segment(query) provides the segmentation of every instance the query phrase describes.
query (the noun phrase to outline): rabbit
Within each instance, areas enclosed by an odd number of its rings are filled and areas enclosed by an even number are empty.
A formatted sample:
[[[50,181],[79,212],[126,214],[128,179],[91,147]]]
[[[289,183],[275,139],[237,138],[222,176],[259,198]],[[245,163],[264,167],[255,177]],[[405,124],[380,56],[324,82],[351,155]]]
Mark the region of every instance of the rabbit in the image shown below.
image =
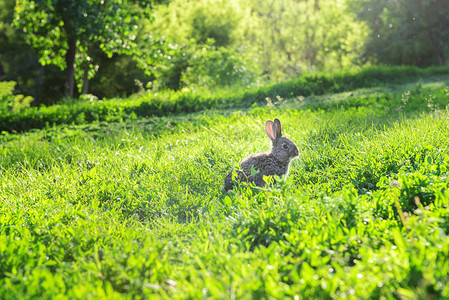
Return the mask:
[[[254,182],[257,186],[262,187],[266,184],[262,176],[276,175],[280,177],[288,175],[290,162],[295,158],[299,156],[299,152],[298,148],[294,142],[286,137],[282,136],[282,130],[280,121],[276,118],[273,122],[270,120],[265,123],[265,132],[272,142],[272,147],[270,152],[268,152],[253,154],[245,158],[240,165],[241,169],[236,171],[238,175],[234,182],[232,179],[233,168],[225,178],[225,191],[232,190],[237,183],[242,181],[249,182]],[[259,172],[251,177],[251,172],[252,167]]]

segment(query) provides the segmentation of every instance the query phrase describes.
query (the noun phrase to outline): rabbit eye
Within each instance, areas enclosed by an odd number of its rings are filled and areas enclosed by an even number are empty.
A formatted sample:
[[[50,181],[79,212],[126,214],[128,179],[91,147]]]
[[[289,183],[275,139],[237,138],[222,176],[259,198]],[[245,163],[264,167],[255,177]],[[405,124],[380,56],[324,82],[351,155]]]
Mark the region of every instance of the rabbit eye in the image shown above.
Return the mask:
[[[283,149],[288,150],[288,145],[287,144],[283,144],[282,148],[283,146]]]

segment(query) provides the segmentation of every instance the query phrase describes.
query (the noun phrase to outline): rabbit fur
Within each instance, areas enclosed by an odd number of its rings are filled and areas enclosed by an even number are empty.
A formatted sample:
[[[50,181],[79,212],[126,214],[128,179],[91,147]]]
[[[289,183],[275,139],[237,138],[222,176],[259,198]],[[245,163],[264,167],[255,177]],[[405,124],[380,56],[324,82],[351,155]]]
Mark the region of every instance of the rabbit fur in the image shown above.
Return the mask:
[[[234,181],[232,180],[233,168],[225,178],[225,191],[232,190],[235,185],[239,182],[254,182],[257,186],[262,187],[266,184],[262,176],[272,176],[276,175],[280,177],[288,175],[289,168],[291,160],[299,156],[299,150],[295,143],[286,137],[282,136],[282,129],[279,119],[275,119],[274,122],[270,120],[265,123],[265,132],[272,142],[272,149],[268,152],[253,154],[245,158],[240,165],[240,170],[236,170],[237,176]],[[251,171],[252,167],[259,172],[251,177]]]

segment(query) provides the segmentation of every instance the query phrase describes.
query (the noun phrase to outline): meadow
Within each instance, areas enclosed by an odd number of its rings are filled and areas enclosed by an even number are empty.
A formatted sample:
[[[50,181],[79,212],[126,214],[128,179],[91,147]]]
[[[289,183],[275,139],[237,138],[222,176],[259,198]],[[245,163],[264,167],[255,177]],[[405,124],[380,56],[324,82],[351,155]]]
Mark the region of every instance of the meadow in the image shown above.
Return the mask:
[[[311,94],[270,94],[250,105],[240,103],[224,107],[201,107],[193,112],[181,111],[165,116],[123,118],[54,125],[18,133],[3,132],[0,136],[0,299],[52,298],[157,299],[272,299],[367,298],[434,299],[449,298],[449,195],[447,177],[449,170],[449,77],[441,73],[397,83],[368,85]],[[264,122],[277,117],[282,121],[284,134],[297,143],[301,156],[292,163],[288,178],[262,188],[244,185],[228,193],[223,192],[224,178],[229,170],[249,154],[268,150],[270,145],[263,129]]]

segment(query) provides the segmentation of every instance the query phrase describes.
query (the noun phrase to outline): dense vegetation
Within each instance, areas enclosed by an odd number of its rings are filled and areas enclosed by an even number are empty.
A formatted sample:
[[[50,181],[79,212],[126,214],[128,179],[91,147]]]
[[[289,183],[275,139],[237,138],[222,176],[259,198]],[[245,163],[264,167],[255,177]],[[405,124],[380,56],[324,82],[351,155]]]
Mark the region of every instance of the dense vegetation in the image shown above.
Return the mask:
[[[449,33],[449,2],[445,0],[275,0],[176,0],[168,1],[114,0],[103,2],[88,0],[49,0],[43,1],[21,0],[16,1],[0,0],[0,81],[17,81],[17,92],[35,98],[33,106],[56,104],[64,97],[92,93],[101,99],[130,95],[143,89],[160,90],[203,89],[213,90],[237,85],[243,88],[262,86],[316,72],[331,72],[377,64],[427,66],[445,64],[449,53],[447,40]]]
[[[149,298],[154,296],[166,298],[378,298],[449,298],[449,201],[447,177],[449,166],[449,113],[446,108],[449,103],[448,75],[430,79],[319,96],[274,98],[266,104],[229,110],[211,110],[200,113],[113,122],[58,126],[20,134],[2,133],[0,139],[0,298]],[[270,143],[263,132],[263,122],[274,117],[282,119],[285,134],[297,143],[300,149],[300,158],[294,161],[288,179],[262,189],[245,186],[227,194],[221,191],[225,174],[246,155],[267,149]]]

